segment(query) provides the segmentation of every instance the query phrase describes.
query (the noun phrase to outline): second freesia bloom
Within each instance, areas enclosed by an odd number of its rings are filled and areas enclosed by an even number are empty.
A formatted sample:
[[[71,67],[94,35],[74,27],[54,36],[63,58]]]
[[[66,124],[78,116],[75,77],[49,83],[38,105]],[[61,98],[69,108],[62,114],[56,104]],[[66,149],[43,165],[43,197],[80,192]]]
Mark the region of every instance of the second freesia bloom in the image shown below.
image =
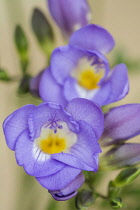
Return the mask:
[[[110,51],[114,46],[114,41],[111,35],[103,28],[99,26],[93,24],[84,27],[77,31],[71,36],[70,40],[69,45],[62,47],[57,48],[53,53],[51,58],[50,67],[44,71],[43,75],[40,82],[39,89],[40,94],[41,98],[45,101],[50,101],[57,102],[64,105],[69,101],[74,98],[84,98],[88,99],[97,103],[101,106],[106,105],[119,100],[123,98],[128,92],[129,87],[128,82],[127,68],[126,68],[125,64],[120,64],[116,66],[111,70],[110,69],[108,61],[104,55],[106,53]]]

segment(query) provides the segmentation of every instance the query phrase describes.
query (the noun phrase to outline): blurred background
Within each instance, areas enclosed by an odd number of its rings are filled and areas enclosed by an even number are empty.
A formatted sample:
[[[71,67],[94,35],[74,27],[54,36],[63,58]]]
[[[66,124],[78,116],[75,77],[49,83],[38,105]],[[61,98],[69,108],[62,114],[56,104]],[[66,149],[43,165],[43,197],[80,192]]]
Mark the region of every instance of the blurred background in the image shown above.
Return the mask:
[[[116,42],[116,48],[109,54],[110,63],[113,65],[120,61],[120,62],[124,62],[128,65],[130,81],[130,91],[126,98],[113,105],[129,103],[140,103],[140,26],[139,22],[140,18],[140,0],[88,0],[92,10],[92,23],[99,24],[108,30],[113,36]],[[0,0],[0,68],[6,69],[9,74],[14,77],[18,77],[20,74],[20,65],[14,42],[14,32],[17,24],[22,26],[28,39],[29,45],[29,56],[30,60],[28,70],[32,75],[36,75],[38,72],[46,67],[46,57],[41,50],[33,33],[31,26],[31,17],[35,8],[39,8],[49,20],[52,25],[55,32],[56,47],[65,44],[59,28],[55,24],[51,18],[48,11],[46,0],[9,0]],[[67,202],[55,202],[52,204],[52,199],[47,190],[40,186],[33,176],[31,177],[25,174],[24,170],[16,164],[14,154],[6,145],[3,134],[2,127],[0,130],[0,142],[1,140],[0,152],[0,210],[47,210],[56,209],[57,205],[61,209],[64,205],[68,207],[64,209],[74,209],[70,205],[68,206]],[[31,103],[37,104],[39,101],[28,95],[19,96],[17,93],[18,82],[11,82],[7,83],[0,80],[0,96],[1,100],[0,119],[1,124],[8,115],[16,109],[26,104]],[[98,184],[99,191],[106,193],[107,182],[103,182]],[[110,179],[114,178],[116,173],[110,173],[108,172],[104,175]],[[91,209],[100,209],[96,203],[95,206],[88,208]],[[134,209],[132,202],[129,209]]]

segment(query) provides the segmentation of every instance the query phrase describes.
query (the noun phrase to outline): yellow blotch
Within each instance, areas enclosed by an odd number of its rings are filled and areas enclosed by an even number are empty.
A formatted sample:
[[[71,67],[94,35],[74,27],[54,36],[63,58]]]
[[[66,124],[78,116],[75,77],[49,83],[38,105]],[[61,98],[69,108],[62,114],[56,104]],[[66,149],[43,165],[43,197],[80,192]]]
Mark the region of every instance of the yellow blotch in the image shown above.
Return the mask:
[[[40,140],[39,144],[41,151],[45,152],[43,153],[52,154],[59,153],[65,150],[66,148],[66,140],[63,138],[59,138],[55,133],[54,135],[50,135],[49,138]]]
[[[102,77],[103,77],[103,73],[102,71],[100,72],[96,72],[98,73],[94,72],[94,70],[90,68],[82,71],[81,71],[78,77],[78,81],[79,85],[80,85],[89,90],[90,90],[94,89],[99,88],[98,84]]]

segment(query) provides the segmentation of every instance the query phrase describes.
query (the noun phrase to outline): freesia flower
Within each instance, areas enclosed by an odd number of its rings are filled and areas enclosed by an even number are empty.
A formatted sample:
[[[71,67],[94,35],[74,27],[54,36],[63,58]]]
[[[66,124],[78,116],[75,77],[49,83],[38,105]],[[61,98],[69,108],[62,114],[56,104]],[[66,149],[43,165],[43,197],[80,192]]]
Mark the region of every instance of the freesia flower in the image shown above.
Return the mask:
[[[49,68],[45,70],[40,81],[39,90],[41,98],[45,101],[51,101],[59,103],[65,105],[69,101],[74,98],[85,98],[97,103],[101,106],[106,105],[119,100],[123,98],[128,92],[129,87],[128,82],[127,67],[123,64],[117,64],[111,71],[108,61],[104,55],[106,53],[110,51],[114,46],[114,41],[112,37],[107,30],[99,26],[91,24],[80,29],[73,34],[70,39],[69,45],[61,47],[55,49],[52,55]]]
[[[7,117],[3,124],[3,128],[7,144],[10,149],[14,151],[18,165],[23,167],[28,174],[36,177],[37,181],[50,192],[55,199],[60,200],[64,200],[68,199],[76,194],[78,189],[82,184],[84,180],[81,170],[94,171],[96,172],[98,168],[98,155],[101,151],[98,141],[103,131],[103,115],[99,107],[92,102],[85,99],[72,99],[64,109],[62,105],[50,102],[40,104],[39,106],[27,105],[17,110]]]
[[[125,143],[125,141],[129,140],[134,137],[140,134],[140,104],[127,104],[125,105],[120,106],[110,109],[105,115],[104,120],[104,126],[105,126],[103,134],[100,140],[100,143],[104,146],[114,146],[103,156],[103,160],[109,165],[113,167],[121,167],[133,165],[140,162],[140,144],[131,141],[131,143]]]
[[[49,10],[53,18],[58,25],[62,31],[64,35],[69,37],[76,29],[81,28],[81,27],[86,25],[89,23],[91,15],[90,10],[88,4],[86,0],[75,0],[77,1],[67,0],[68,1],[62,0],[57,1],[55,0],[48,0],[48,4]]]

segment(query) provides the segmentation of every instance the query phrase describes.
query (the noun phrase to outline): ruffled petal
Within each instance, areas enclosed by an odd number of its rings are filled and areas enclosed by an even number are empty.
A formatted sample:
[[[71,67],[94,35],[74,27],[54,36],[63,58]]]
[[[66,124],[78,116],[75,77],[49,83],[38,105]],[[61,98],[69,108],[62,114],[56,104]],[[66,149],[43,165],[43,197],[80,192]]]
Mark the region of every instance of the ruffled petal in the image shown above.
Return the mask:
[[[51,72],[50,68],[49,68],[45,70],[40,81],[39,88],[40,97],[41,97],[43,101],[49,101],[64,105],[64,106],[66,105],[66,101],[64,95],[63,97],[63,92],[62,88],[54,79],[51,73]]]
[[[104,121],[102,112],[99,106],[93,103],[93,102],[86,99],[80,98],[76,98],[72,100],[68,103],[66,109],[73,117],[76,121],[80,121],[81,120],[87,123],[91,126],[94,131],[97,138],[98,140],[102,134],[104,126]]]
[[[28,117],[30,113],[35,107],[34,105],[27,105],[15,111],[10,115],[6,118],[3,124],[3,129],[6,140],[6,142],[8,146],[11,150],[15,150],[15,147],[17,139],[22,132],[28,128]]]
[[[66,164],[79,169],[82,170],[93,171],[97,171],[98,167],[98,153],[102,152],[101,151],[100,147],[94,133],[92,129],[87,123],[81,121],[79,122],[80,126],[80,132],[77,134],[78,138],[76,143],[71,147],[69,152],[67,153],[63,153],[53,154],[52,157],[53,158]]]
[[[123,140],[126,140],[139,134],[140,134],[140,104],[126,104],[128,105],[119,106],[115,108],[113,108],[106,114],[105,115],[105,127],[104,132],[102,138],[102,142],[105,144],[111,144],[119,142]]]
[[[59,171],[66,166],[64,164],[50,158],[43,158],[43,154],[39,151],[38,150],[34,151],[34,143],[28,139],[30,139],[30,138],[28,130],[27,130],[23,132],[19,137],[16,145],[15,154],[18,165],[23,166],[26,172],[30,175],[38,177],[47,176],[55,173]],[[38,153],[38,155],[35,154]],[[42,159],[41,157],[42,154]]]
[[[49,102],[45,102],[34,108],[36,109],[32,111],[28,117],[28,121],[30,134],[32,141],[40,136],[41,129],[43,126],[47,126],[51,121],[55,121],[57,120],[62,122],[66,122],[70,128],[70,129],[75,131],[80,128],[79,127],[77,123],[75,122],[70,114],[64,110],[63,106],[59,105],[55,103]]]
[[[78,169],[74,168],[70,166],[65,166],[63,169],[56,173],[52,175],[44,177],[38,177],[36,178],[39,183],[45,188],[52,191],[57,190],[63,189],[64,188],[68,185],[79,175],[81,171]]]
[[[70,45],[75,46],[77,46],[84,49],[89,50],[96,50],[101,52],[102,53],[107,53],[110,51],[111,51],[115,44],[114,40],[110,33],[107,30],[100,26],[94,24],[90,24],[90,25],[83,27],[75,32],[73,34],[70,39]]]

